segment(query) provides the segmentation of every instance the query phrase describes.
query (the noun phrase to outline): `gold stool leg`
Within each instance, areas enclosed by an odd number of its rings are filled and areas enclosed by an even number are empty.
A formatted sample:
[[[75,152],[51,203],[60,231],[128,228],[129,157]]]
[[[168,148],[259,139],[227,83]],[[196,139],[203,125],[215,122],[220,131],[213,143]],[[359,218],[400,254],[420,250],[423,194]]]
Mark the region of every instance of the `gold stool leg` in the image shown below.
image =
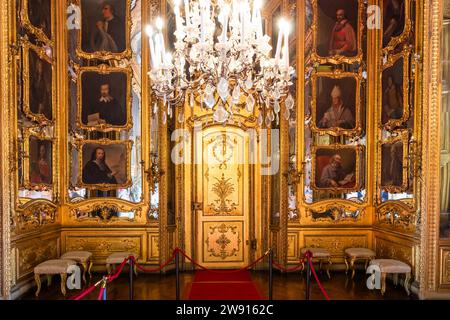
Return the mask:
[[[381,275],[381,293],[383,296],[386,290],[386,275],[388,275],[384,272],[382,272]]]
[[[64,296],[66,295],[66,285],[67,275],[66,273],[62,273],[60,274],[61,278],[61,291]]]
[[[367,270],[369,262],[371,259],[365,259],[365,270]]]
[[[347,274],[349,270],[349,264],[347,260],[347,255],[346,257],[345,255],[344,260],[346,267],[345,273],[347,276]]]
[[[83,273],[82,277],[83,281],[85,284],[87,283],[86,278],[86,272],[88,267],[86,262],[82,263],[81,264],[83,268]]]
[[[330,272],[330,267],[332,263],[331,258],[330,256],[328,259],[328,262],[326,272],[328,276],[329,279],[331,279]]]
[[[137,278],[138,274],[137,268],[135,263],[134,262],[133,267],[134,273]]]
[[[35,277],[35,281],[37,286],[37,289],[35,295],[37,298],[39,294],[41,289],[41,283],[40,274],[35,274],[34,277]]]
[[[321,273],[322,269],[322,259],[319,259],[319,270]]]
[[[46,275],[47,279],[47,287],[50,287],[52,282],[52,275],[50,274],[48,274]]]
[[[352,279],[353,279],[355,275],[355,264],[354,266],[356,259],[357,258],[353,257],[352,258],[350,262],[350,266],[352,270],[351,280]]]
[[[91,269],[93,265],[93,264],[92,260],[89,260],[89,265],[88,270],[89,278],[91,279],[92,278],[91,273]]]
[[[409,284],[409,282],[411,278],[411,273],[407,273],[405,274],[404,287],[406,291],[408,296],[410,295]]]
[[[397,287],[398,283],[398,275],[399,275],[398,273],[394,273],[393,276],[393,282],[395,287]]]
[[[303,272],[305,268],[305,264],[303,259],[301,263],[302,266],[301,271],[302,276],[303,274]]]

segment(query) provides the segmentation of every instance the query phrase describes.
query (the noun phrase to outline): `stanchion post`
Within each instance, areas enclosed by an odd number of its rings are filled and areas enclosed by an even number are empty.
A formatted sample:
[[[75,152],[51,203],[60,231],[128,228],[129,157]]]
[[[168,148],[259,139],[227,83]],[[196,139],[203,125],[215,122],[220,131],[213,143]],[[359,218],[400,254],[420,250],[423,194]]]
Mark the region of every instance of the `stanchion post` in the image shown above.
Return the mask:
[[[177,301],[180,300],[180,287],[179,270],[179,252],[177,249],[175,253],[175,257],[176,275],[176,299]]]
[[[311,254],[308,250],[305,255],[306,260],[307,258],[306,265],[307,263],[306,270],[306,291],[305,300],[309,300],[310,298],[310,294],[311,276],[311,269],[310,262]]]
[[[269,300],[273,300],[273,251],[271,247],[269,250]]]
[[[128,259],[129,267],[129,300],[133,300],[134,296],[133,278],[134,264],[134,262],[132,258],[130,258]]]

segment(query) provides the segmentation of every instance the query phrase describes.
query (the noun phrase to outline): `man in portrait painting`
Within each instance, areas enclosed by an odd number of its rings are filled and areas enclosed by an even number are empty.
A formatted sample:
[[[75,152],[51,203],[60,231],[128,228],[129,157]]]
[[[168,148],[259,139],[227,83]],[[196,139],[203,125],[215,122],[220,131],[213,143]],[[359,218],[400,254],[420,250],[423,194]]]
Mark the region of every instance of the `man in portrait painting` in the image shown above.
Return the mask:
[[[115,176],[118,172],[113,172],[106,163],[106,153],[104,148],[98,147],[93,150],[90,160],[84,165],[82,173],[83,183],[88,184],[117,184],[117,180]]]
[[[342,165],[342,159],[341,155],[337,154],[332,155],[330,159],[328,165],[324,166],[320,174],[319,187],[324,188],[330,188],[344,187],[349,184],[355,183],[355,178],[354,173],[346,173]]]
[[[387,46],[392,37],[398,36],[402,33],[404,25],[405,20],[404,11],[404,0],[385,0],[384,2],[383,15],[384,13],[383,26],[383,46]]]
[[[104,51],[116,53],[125,51],[126,40],[125,39],[125,24],[117,15],[115,8],[111,3],[105,2],[102,7],[102,19],[97,21],[95,25],[95,29],[90,38],[91,44],[91,48],[93,52],[100,51]]]
[[[52,180],[51,165],[48,160],[47,149],[47,145],[43,142],[37,142],[37,153],[34,160],[33,158],[30,163],[31,168],[30,173],[30,183],[35,184],[51,184]]]
[[[335,85],[331,92],[331,107],[325,112],[323,116],[318,123],[318,128],[341,128],[348,129],[355,128],[355,119],[352,113],[349,108],[344,105],[342,97],[342,92],[340,86]]]
[[[384,163],[383,163],[382,186],[402,186],[403,182],[403,143],[400,141],[394,143],[388,144],[383,145],[383,157]]]
[[[386,86],[383,91],[383,107],[382,122],[383,124],[387,123],[391,119],[401,119],[403,115],[403,97],[401,88],[396,84],[392,75],[388,75],[387,80]]]
[[[117,99],[111,95],[110,84],[106,82],[101,82],[99,87],[99,91],[98,95],[96,99],[90,103],[90,110],[87,114],[87,125],[97,125],[103,123],[116,126],[122,126],[126,124],[126,117],[123,108]]]
[[[332,29],[330,38],[329,47],[329,55],[333,55],[352,56],[356,55],[357,47],[357,43],[355,30],[346,17],[344,9],[338,9],[336,12],[336,22]]]
[[[46,36],[50,39],[51,37],[51,13],[50,0],[28,0],[28,17],[30,21],[33,26],[42,30]]]
[[[29,96],[30,109],[32,113],[42,115],[50,120],[52,119],[51,102],[51,66],[47,62],[42,60],[32,51],[30,51],[30,60],[29,91],[30,89]]]

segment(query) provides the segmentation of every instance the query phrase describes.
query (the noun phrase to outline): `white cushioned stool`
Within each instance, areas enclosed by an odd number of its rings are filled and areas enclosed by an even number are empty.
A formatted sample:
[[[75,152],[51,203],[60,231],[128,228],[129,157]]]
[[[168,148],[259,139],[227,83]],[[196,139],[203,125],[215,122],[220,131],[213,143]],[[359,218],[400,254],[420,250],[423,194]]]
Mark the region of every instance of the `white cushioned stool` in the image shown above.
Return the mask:
[[[309,251],[311,252],[313,256],[312,258],[313,262],[315,260],[319,261],[319,270],[323,269],[322,268],[322,263],[324,260],[328,262],[326,272],[329,279],[331,279],[330,273],[329,270],[330,266],[332,263],[331,259],[331,255],[328,250],[327,250],[323,248],[317,248],[307,247],[302,249],[301,250],[301,257],[305,258],[305,254],[308,250]],[[302,273],[304,269],[304,261],[302,261]]]
[[[111,264],[114,270],[116,264],[121,264],[127,257],[132,256],[134,257],[136,262],[138,261],[139,255],[135,253],[131,252],[118,252],[110,255],[106,260],[106,268],[108,273],[112,272],[111,271]],[[137,277],[137,271],[136,264],[134,264],[134,272]]]
[[[367,269],[368,263],[375,258],[375,254],[376,255],[374,251],[367,248],[348,248],[344,250],[345,254],[344,261],[346,265],[346,275],[350,267],[352,269],[352,273],[351,277],[353,280],[355,273],[355,268],[354,263],[358,260],[364,260],[365,262],[365,269]]]
[[[381,276],[381,293],[384,294],[386,287],[386,275],[389,273],[394,274],[394,284],[397,284],[398,280],[398,274],[405,274],[404,287],[408,295],[410,294],[409,287],[409,282],[411,278],[411,267],[407,264],[401,261],[393,259],[375,259],[370,262],[370,265],[376,265],[380,268]]]
[[[41,284],[40,275],[44,274],[47,275],[47,285],[50,286],[51,284],[52,275],[59,274],[61,278],[61,291],[65,296],[66,290],[67,270],[69,266],[76,265],[76,261],[72,260],[68,260],[52,259],[53,260],[48,260],[41,263],[34,268],[34,273],[35,279],[37,286],[37,290],[35,295],[38,296],[41,288]]]
[[[89,278],[91,278],[92,258],[91,260],[92,254],[93,253],[86,251],[70,251],[63,254],[60,258],[60,259],[67,260],[72,260],[77,262],[77,263],[82,265],[83,269],[83,280],[86,284],[86,272],[88,272],[89,276]]]

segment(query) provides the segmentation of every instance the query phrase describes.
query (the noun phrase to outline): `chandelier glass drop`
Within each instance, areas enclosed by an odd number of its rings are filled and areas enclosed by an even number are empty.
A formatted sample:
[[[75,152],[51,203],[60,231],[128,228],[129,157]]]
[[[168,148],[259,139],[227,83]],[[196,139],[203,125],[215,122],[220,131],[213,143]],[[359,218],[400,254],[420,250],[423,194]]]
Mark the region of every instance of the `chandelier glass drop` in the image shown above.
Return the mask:
[[[175,0],[174,9],[176,25],[174,50],[173,55],[167,51],[162,31],[163,23],[162,18],[157,18],[155,27],[147,26],[146,31],[149,37],[151,61],[150,75],[152,92],[157,101],[161,101],[163,105],[163,122],[173,115],[173,106],[183,107],[186,102],[193,108],[198,102],[202,108],[212,109],[214,122],[225,124],[234,122],[233,116],[245,108],[250,114],[254,114],[255,107],[260,109],[257,118],[258,125],[265,123],[268,127],[282,116],[288,119],[294,106],[294,99],[289,93],[289,88],[292,84],[291,80],[294,70],[289,64],[289,23],[282,18],[279,22],[279,31],[276,50],[272,58],[270,36],[263,34],[263,23],[261,15],[261,0],[184,0],[184,7],[180,7],[180,0]],[[177,120],[181,123],[185,121],[184,112],[179,112]],[[154,114],[159,109],[155,103]]]

